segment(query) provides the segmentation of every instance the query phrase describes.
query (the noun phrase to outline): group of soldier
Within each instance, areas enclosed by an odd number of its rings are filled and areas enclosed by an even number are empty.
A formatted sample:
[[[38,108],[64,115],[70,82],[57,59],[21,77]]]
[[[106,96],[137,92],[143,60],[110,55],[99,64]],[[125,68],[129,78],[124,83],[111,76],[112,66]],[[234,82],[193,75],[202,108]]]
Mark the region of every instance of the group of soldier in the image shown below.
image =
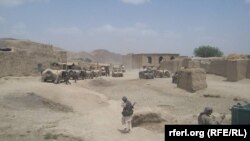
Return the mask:
[[[64,71],[66,72],[63,72],[62,76],[66,85],[71,84],[70,80],[69,82],[70,78],[74,78],[73,79],[75,82],[76,83],[78,79],[78,77],[75,71],[74,70],[72,74],[68,73],[70,72]]]
[[[76,83],[79,78],[83,79],[87,79],[88,78],[93,79],[94,77],[103,76],[101,75],[108,77],[106,76],[110,76],[110,73],[109,68],[105,68],[103,69],[98,73],[99,72],[94,72],[94,70],[89,70],[91,69],[87,70],[86,69],[80,70],[76,70],[80,72],[76,72],[75,70],[65,71],[62,73],[62,77],[65,83],[65,84],[69,85],[67,84],[71,84],[69,80],[72,79],[73,79],[75,83]],[[97,73],[99,74],[94,74]]]
[[[121,105],[123,109],[122,112],[122,121],[121,119],[122,124],[124,127],[123,131],[125,132],[123,133],[127,133],[131,132],[132,128],[132,117],[134,112],[134,108],[135,102],[133,105],[125,96],[123,97],[122,98],[122,105]],[[213,112],[213,108],[209,107],[205,107],[204,111],[202,111],[199,115],[197,121],[198,119],[198,125],[220,125],[225,118],[225,115],[222,115],[221,120],[222,121],[217,121],[211,116]]]
[[[172,83],[177,84],[178,82],[178,78],[179,80],[180,73],[178,71],[176,72],[175,73],[172,77]]]

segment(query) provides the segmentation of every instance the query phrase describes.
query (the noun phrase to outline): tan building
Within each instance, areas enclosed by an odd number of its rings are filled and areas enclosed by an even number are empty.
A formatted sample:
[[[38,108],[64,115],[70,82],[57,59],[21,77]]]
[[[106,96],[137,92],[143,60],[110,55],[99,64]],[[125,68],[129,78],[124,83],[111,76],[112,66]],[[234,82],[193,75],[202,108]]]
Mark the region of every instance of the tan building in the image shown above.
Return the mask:
[[[144,66],[159,66],[162,61],[174,60],[175,59],[179,57],[179,54],[175,54],[159,53],[150,54],[146,53],[142,53],[144,54],[129,54],[125,56],[123,60],[124,60],[124,64],[127,68],[136,69],[140,68]]]

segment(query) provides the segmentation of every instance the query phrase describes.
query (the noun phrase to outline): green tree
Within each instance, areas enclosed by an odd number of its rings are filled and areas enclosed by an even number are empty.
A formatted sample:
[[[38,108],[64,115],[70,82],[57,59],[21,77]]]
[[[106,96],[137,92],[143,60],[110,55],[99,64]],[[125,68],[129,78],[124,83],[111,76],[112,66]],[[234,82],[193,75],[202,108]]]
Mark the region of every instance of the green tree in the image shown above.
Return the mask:
[[[199,47],[194,49],[194,55],[198,57],[221,57],[223,54],[222,50],[221,52],[219,48],[210,46],[201,46]]]

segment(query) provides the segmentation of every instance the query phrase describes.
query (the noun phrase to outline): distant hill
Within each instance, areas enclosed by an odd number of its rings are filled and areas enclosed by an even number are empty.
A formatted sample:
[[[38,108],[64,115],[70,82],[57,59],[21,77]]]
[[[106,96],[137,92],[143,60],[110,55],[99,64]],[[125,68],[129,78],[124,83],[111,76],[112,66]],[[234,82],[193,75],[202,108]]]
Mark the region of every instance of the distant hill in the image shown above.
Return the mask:
[[[87,62],[91,61],[91,62],[108,63],[116,64],[120,64],[122,63],[123,55],[111,52],[107,50],[101,49],[97,49],[99,50],[95,50],[89,53],[84,51],[78,52],[68,52],[68,61],[74,61],[79,60]]]
[[[49,48],[53,51],[64,51],[64,50],[58,47],[56,47],[50,44],[46,44],[34,42],[29,40],[22,40],[10,38],[0,38],[0,48],[10,48],[14,49],[23,50],[29,53],[34,52],[45,51],[42,49]]]
[[[0,77],[7,76],[24,76],[37,75],[41,75],[41,71],[52,66],[50,65],[56,62],[67,62],[67,56],[66,52],[49,44],[44,44],[31,41],[27,40],[22,40],[7,38],[1,38],[0,41],[0,73]]]
[[[92,55],[95,57],[96,61],[103,63],[107,63],[120,64],[124,61],[121,60],[123,59],[123,55],[111,52],[107,50],[101,49],[97,49],[99,50],[95,50],[91,52],[91,56]]]
[[[67,59],[69,62],[74,61],[96,62],[105,63],[121,64],[122,62],[123,55],[111,52],[107,50],[101,49],[97,49],[99,50],[95,50],[89,53],[84,51],[78,52],[67,51]],[[55,51],[66,51],[66,50],[59,47],[56,47],[52,45],[48,44],[44,44],[35,42],[28,40],[22,40],[10,38],[0,38],[0,48],[15,48],[20,50],[24,50],[28,52],[43,52],[43,47],[48,47]]]
[[[89,53],[85,52],[86,51],[76,52],[72,52],[68,51],[67,53],[68,57],[68,61],[73,61],[77,60],[80,61],[78,60],[88,62],[92,62],[96,61],[95,57]]]

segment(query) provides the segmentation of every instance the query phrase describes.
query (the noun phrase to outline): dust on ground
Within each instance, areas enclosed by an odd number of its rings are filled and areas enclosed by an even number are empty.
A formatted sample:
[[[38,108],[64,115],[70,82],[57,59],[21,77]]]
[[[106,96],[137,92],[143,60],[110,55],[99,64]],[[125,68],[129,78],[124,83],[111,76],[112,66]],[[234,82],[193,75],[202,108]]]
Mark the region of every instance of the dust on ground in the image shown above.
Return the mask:
[[[24,94],[10,94],[3,97],[3,100],[1,104],[2,105],[6,108],[18,110],[26,109],[33,110],[44,108],[47,108],[54,111],[69,112],[73,112],[73,110],[71,107],[64,105],[55,102],[37,95],[35,93],[31,92],[30,93]]]
[[[231,120],[231,116],[230,108],[237,103],[245,103],[250,101],[249,88],[250,80],[246,79],[238,82],[229,82],[223,77],[212,75],[207,75],[208,88],[204,90],[192,93],[180,89],[171,83],[171,78],[159,78],[151,80],[138,79],[138,71],[129,71],[121,78],[104,77],[91,80],[80,80],[75,83],[72,80],[72,85],[66,85],[62,83],[58,85],[51,83],[41,83],[39,77],[6,77],[0,79],[0,121],[0,138],[6,141],[48,141],[52,140],[67,141],[104,141],[129,140],[134,141],[143,140],[147,141],[158,140],[164,140],[163,128],[165,124],[197,124],[197,115],[207,106],[212,106],[214,109],[214,117],[219,119],[222,114],[226,114],[226,119],[221,123],[226,124],[230,124]],[[131,102],[136,102],[135,111],[138,121],[132,132],[128,134],[123,134],[118,131],[121,129],[121,98],[126,95]]]

